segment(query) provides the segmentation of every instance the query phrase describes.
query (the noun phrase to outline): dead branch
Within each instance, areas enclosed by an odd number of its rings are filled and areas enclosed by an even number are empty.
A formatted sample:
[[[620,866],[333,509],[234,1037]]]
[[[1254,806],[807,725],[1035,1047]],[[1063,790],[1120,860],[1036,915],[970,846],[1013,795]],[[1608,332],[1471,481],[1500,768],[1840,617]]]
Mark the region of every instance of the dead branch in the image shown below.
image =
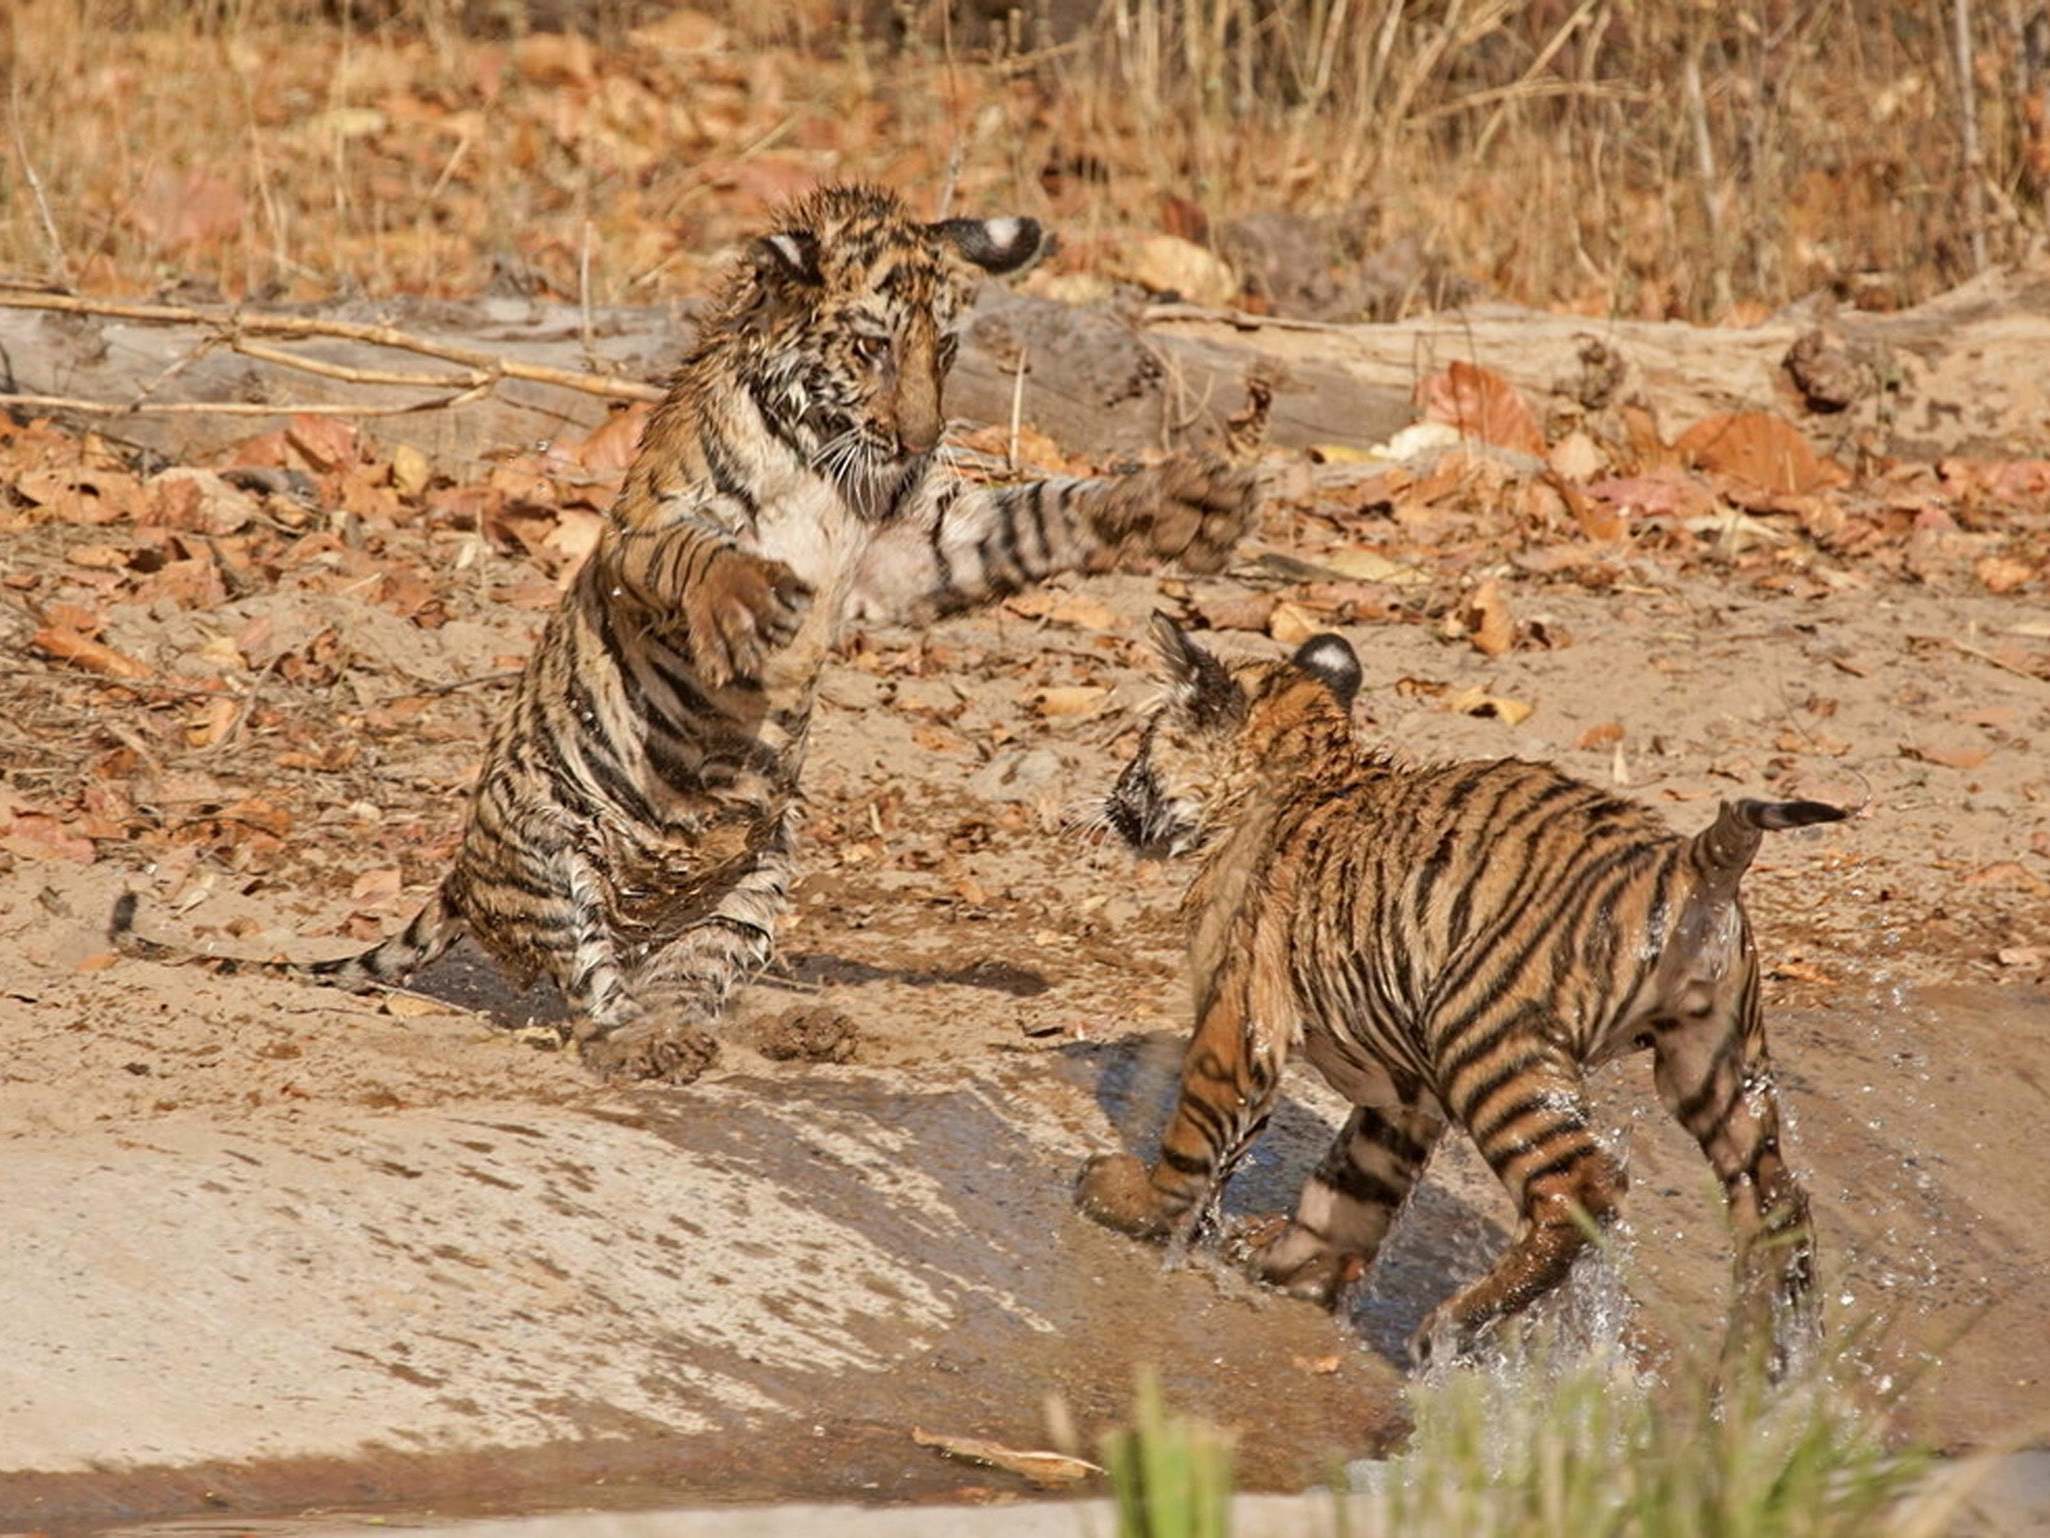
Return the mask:
[[[613,399],[659,402],[665,393],[658,387],[635,381],[523,362],[441,340],[429,339],[384,326],[314,317],[172,305],[121,303],[68,294],[0,292],[0,307],[122,319],[148,324],[211,327],[232,340],[244,333],[284,337],[340,339],[442,359],[461,365],[493,381],[502,378],[540,383]],[[385,410],[422,410],[461,402],[450,400]]]

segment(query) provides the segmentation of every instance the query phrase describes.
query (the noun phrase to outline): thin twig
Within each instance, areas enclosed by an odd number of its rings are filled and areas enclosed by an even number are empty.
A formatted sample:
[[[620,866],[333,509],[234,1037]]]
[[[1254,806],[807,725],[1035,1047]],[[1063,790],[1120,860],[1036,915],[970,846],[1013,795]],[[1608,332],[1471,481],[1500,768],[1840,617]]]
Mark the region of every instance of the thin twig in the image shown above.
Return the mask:
[[[1015,474],[1018,469],[1022,406],[1023,382],[1027,367],[1028,353],[1021,345],[1014,374],[1008,445],[1008,460],[1010,473]]]
[[[264,684],[282,662],[287,654],[281,652],[259,669],[245,692],[237,713],[228,728],[218,740],[205,750],[210,755],[222,753],[233,743],[252,714],[260,692]]]
[[[13,141],[38,213],[43,234],[60,281],[66,287],[70,286],[72,278],[65,252],[46,199],[42,183],[34,164],[30,157],[20,123],[20,70],[13,73],[10,97],[10,116]]]
[[[433,374],[365,369],[331,363],[236,338],[231,345],[236,353],[278,366],[354,383],[440,389],[472,388],[490,383],[490,376],[479,370],[471,370],[458,374]]]
[[[372,406],[348,403],[155,402],[136,404],[31,394],[0,394],[0,407],[26,407],[101,416],[156,415],[186,415],[269,416],[312,415],[363,418],[386,417],[457,407],[491,393],[488,384],[456,394],[395,406]]]

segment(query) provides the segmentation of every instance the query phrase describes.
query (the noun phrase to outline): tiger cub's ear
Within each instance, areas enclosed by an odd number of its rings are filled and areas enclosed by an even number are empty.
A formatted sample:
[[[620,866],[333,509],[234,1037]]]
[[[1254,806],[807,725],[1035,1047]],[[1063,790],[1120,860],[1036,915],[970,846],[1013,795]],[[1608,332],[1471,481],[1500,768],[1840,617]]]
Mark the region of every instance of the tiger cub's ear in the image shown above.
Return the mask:
[[[1053,241],[1036,219],[1013,216],[985,219],[952,218],[927,226],[934,235],[954,246],[969,261],[994,276],[1011,275],[1025,270],[1051,249]]]
[[[1236,715],[1245,700],[1236,682],[1216,658],[1195,644],[1166,612],[1154,611],[1148,631],[1161,660],[1175,700],[1200,721],[1213,721]]]
[[[815,287],[823,281],[819,265],[819,249],[816,236],[807,230],[783,230],[760,237],[752,243],[751,254],[757,275],[767,288]]]
[[[1363,671],[1355,651],[1343,637],[1334,633],[1320,633],[1305,641],[1291,659],[1294,666],[1316,678],[1328,688],[1341,707],[1349,710],[1362,682]]]

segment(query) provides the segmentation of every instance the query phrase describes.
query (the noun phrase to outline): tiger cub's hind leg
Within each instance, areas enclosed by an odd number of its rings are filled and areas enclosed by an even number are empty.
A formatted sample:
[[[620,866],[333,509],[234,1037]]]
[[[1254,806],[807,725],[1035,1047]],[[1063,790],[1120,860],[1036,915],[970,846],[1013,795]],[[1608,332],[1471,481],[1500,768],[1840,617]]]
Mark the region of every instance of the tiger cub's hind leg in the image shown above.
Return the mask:
[[[1779,1108],[1758,996],[1756,961],[1749,957],[1697,1011],[1658,1020],[1654,1026],[1654,1082],[1662,1103],[1700,1145],[1724,1189],[1736,1248],[1732,1349],[1763,1349],[1774,1376],[1786,1370],[1790,1349],[1820,1331],[1812,1300],[1813,1250],[1806,1196],[1783,1159]]]
[[[1487,1052],[1468,1054],[1446,1086],[1453,1110],[1519,1208],[1520,1220],[1511,1244],[1485,1275],[1429,1314],[1411,1340],[1411,1356],[1421,1365],[1448,1347],[1453,1356],[1466,1354],[1493,1323],[1522,1309],[1559,1284],[1588,1243],[1587,1225],[1605,1226],[1616,1214],[1627,1182],[1623,1169],[1594,1136],[1577,1066],[1527,1047],[1497,1062]],[[1452,1057],[1461,1057],[1456,1044],[1463,1035],[1479,1042],[1489,1036],[1485,1026],[1453,1034]]]
[[[769,844],[705,917],[642,957],[625,982],[630,998],[615,1022],[583,1040],[584,1062],[605,1076],[625,1080],[655,1079],[680,1085],[695,1080],[717,1060],[719,1045],[714,1033],[733,989],[766,967],[773,955],[775,926],[787,908],[795,870],[794,811],[786,816]]]
[[[1293,1218],[1273,1219],[1239,1236],[1236,1246],[1256,1276],[1287,1293],[1336,1309],[1354,1284],[1363,1279],[1445,1126],[1443,1112],[1421,1091],[1411,1101],[1386,1108],[1357,1105],[1321,1161],[1305,1182]]]

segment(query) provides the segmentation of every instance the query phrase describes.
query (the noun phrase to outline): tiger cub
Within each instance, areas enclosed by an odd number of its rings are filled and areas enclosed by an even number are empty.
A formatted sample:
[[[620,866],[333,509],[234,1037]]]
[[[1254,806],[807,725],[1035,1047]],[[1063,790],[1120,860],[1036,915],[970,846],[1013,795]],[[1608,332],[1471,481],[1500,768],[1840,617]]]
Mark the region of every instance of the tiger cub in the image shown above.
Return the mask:
[[[915,220],[893,193],[862,185],[821,188],[789,209],[747,251],[650,421],[598,544],[555,610],[489,743],[452,870],[406,929],[363,954],[310,965],[242,963],[353,988],[399,981],[468,932],[521,979],[545,975],[562,990],[585,1061],[611,1077],[693,1079],[717,1052],[710,1030],[735,983],[766,964],[792,879],[802,766],[820,672],[848,616],[924,618],[1000,597],[1055,572],[1099,567],[1120,554],[1177,560],[1190,571],[1218,570],[1258,511],[1253,474],[1188,455],[1113,479],[1053,479],[995,488],[966,485],[945,470],[943,386],[977,282],[1026,268],[1042,251],[1041,226],[1027,218]],[[133,895],[119,901],[109,930],[125,951],[158,958],[185,954],[135,936]]]
[[[1138,851],[1199,856],[1182,907],[1197,1021],[1185,1057],[1178,1102],[1152,1169],[1127,1153],[1090,1160],[1076,1192],[1080,1208],[1103,1224],[1142,1238],[1187,1237],[1209,1220],[1223,1186],[1270,1114],[1289,1050],[1296,1045],[1355,1109],[1303,1188],[1293,1217],[1259,1226],[1243,1243],[1254,1274],[1290,1293],[1335,1306],[1368,1266],[1449,1120],[1464,1128],[1517,1204],[1522,1219],[1511,1244],[1485,1276],[1430,1313],[1410,1344],[1413,1358],[1467,1351],[1488,1328],[1557,1285],[1587,1241],[1585,1222],[1612,1219],[1625,1185],[1623,1170],[1594,1136],[1582,1071],[1629,1049],[1652,1048],[1660,1100],[1702,1146],[1728,1197],[1745,1319],[1806,1326],[1812,1261],[1805,1196],[1784,1162],[1752,937],[1737,888],[1764,831],[1838,820],[1846,813],[1814,801],[1727,803],[1705,832],[1678,837],[1649,811],[1541,765],[1512,759],[1416,768],[1355,742],[1349,715],[1361,665],[1343,637],[1317,635],[1286,661],[1226,667],[1159,615],[1153,630],[1171,685],[1107,803],[1109,825]]]

